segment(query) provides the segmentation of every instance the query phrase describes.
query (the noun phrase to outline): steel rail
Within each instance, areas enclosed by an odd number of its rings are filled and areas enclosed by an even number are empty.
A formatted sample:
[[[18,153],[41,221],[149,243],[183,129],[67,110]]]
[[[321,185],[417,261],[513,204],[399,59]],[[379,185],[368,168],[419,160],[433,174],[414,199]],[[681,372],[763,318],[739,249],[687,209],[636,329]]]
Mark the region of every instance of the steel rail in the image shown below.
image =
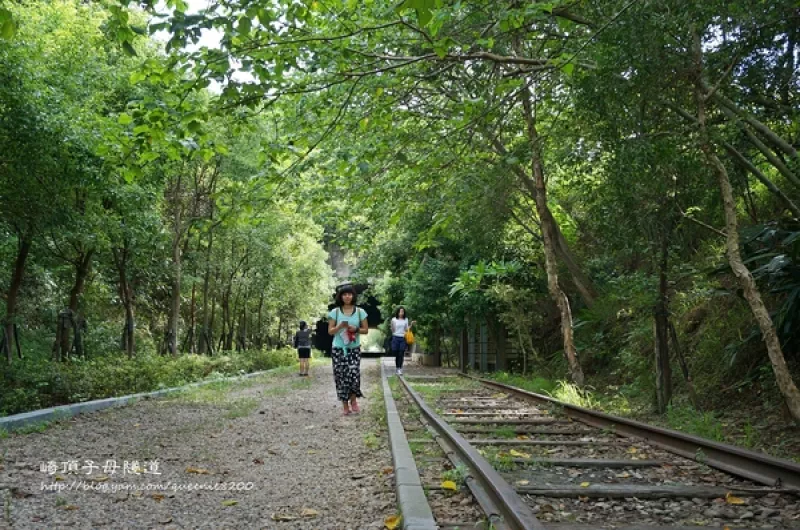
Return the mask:
[[[434,430],[450,445],[460,459],[469,469],[472,476],[483,488],[489,495],[506,525],[515,530],[545,530],[544,526],[537,520],[530,507],[517,493],[480,454],[474,447],[443,420],[428,406],[423,399],[402,377],[397,377]]]
[[[567,416],[597,428],[613,429],[616,434],[627,437],[635,437],[643,439],[649,443],[670,452],[737,476],[776,488],[782,488],[788,493],[800,494],[800,464],[789,460],[781,459],[735,446],[710,440],[697,436],[659,427],[562,402],[553,398],[501,383],[466,374],[459,374],[463,377],[478,381],[493,388],[504,390],[527,399],[560,407]]]

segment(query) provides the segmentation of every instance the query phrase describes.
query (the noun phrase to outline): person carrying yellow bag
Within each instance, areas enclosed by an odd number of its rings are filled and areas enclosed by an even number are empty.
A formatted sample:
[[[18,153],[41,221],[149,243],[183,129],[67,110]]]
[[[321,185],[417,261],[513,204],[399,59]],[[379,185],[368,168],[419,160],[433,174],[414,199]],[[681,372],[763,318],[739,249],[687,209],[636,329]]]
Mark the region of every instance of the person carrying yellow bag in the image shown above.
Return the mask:
[[[409,345],[414,343],[414,337],[411,328],[415,323],[415,321],[410,321],[407,316],[405,309],[402,307],[398,307],[391,321],[391,329],[392,333],[391,344],[391,350],[395,357],[396,363],[396,371],[397,375],[402,375],[402,370],[405,352]]]

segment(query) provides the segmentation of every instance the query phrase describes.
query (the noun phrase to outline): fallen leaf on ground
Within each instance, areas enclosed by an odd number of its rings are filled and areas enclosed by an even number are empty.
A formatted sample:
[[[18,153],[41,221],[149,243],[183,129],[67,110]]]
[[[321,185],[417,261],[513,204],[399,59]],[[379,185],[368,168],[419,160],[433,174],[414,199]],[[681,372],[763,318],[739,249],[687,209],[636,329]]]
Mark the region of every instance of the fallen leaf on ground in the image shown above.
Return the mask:
[[[172,522],[172,517],[169,517],[168,515],[168,517],[160,519],[159,522],[161,524],[168,524]]]
[[[64,505],[64,510],[74,511],[79,509],[78,506],[72,505],[66,505],[65,507]]]
[[[516,439],[521,440],[526,440],[530,438],[526,435],[523,435],[521,434],[516,436]]]
[[[634,454],[638,452],[638,449],[635,447],[631,447],[626,451],[630,454]]]
[[[90,477],[89,480],[95,482],[104,482],[109,480],[109,477],[106,475],[99,475],[94,477]]]
[[[226,500],[222,501],[222,503],[223,506],[234,506],[238,504],[238,501],[234,500]]]
[[[529,459],[527,458],[531,458],[531,455],[527,453],[524,453],[513,449],[509,451],[510,455],[515,457]]]
[[[385,475],[391,474],[394,470],[392,466],[386,466],[381,469],[381,473]]]
[[[385,518],[384,523],[385,528],[389,530],[394,530],[398,528],[400,524],[401,520],[401,516],[396,515],[392,515]]]
[[[315,517],[319,515],[319,512],[313,509],[309,508],[304,508],[301,513],[302,518],[303,517],[310,518]]]
[[[61,475],[57,474],[56,476],[55,474],[54,480],[59,481],[63,481],[64,479],[65,478]]]
[[[139,427],[142,425],[139,423],[132,425],[135,427]]]
[[[725,499],[728,504],[737,505],[742,505],[746,503],[743,499],[733,496],[731,492],[727,492],[725,496]]]
[[[316,454],[316,450],[308,450],[307,453],[310,454]]]
[[[271,519],[275,521],[285,522],[297,520],[298,518],[299,517],[288,514],[282,514],[274,513],[271,515]]]
[[[448,480],[446,480],[441,483],[441,487],[444,489],[449,490],[457,490],[457,485],[454,481]]]
[[[211,474],[208,470],[200,468],[188,467],[186,469],[186,473],[201,474]]]
[[[586,488],[590,486],[590,482],[582,482],[580,485],[581,487]]]
[[[525,486],[529,484],[531,482],[528,480],[519,480],[515,483],[520,486]]]
[[[259,458],[255,458],[253,461],[253,463],[259,465],[263,465],[264,463],[264,461],[263,460]]]
[[[165,496],[162,494],[158,493],[154,493],[150,495],[155,501],[159,502],[164,499]]]

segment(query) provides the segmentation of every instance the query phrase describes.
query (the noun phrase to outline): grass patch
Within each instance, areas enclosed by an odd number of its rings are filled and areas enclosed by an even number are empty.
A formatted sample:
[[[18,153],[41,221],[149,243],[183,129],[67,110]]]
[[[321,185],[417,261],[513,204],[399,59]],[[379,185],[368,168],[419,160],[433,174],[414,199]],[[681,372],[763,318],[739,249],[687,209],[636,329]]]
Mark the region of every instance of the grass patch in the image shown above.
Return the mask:
[[[234,401],[228,405],[228,410],[224,415],[225,418],[230,419],[234,419],[247,416],[253,413],[258,408],[259,402],[256,398],[245,398],[243,399],[239,399]]]
[[[492,433],[495,437],[500,438],[511,439],[516,437],[516,432],[515,428],[506,426],[508,427],[500,427],[494,430]]]
[[[211,357],[198,355],[162,356],[149,353],[143,353],[131,359],[122,354],[112,354],[83,359],[74,357],[65,362],[55,363],[47,356],[31,356],[17,361],[0,374],[0,417],[43,408],[182,386],[194,382],[238,375],[285,366],[293,367],[296,362],[296,351],[288,347],[278,350],[250,350]],[[250,381],[239,381],[238,386],[246,385]]]
[[[445,471],[441,477],[443,481],[451,481],[455,483],[460,487],[466,486],[466,479],[469,473],[467,466],[463,464],[459,464],[455,467]]]
[[[681,407],[677,406],[672,406],[668,409],[666,418],[669,426],[674,429],[693,434],[709,439],[717,441],[724,441],[725,437],[722,424],[713,412],[701,412],[691,407],[685,406]]]
[[[368,432],[364,434],[363,440],[368,449],[377,449],[380,445],[380,441],[376,433],[372,432]]]
[[[512,457],[507,453],[500,449],[495,447],[488,447],[481,450],[481,453],[488,462],[497,470],[501,472],[509,472],[516,468]]]

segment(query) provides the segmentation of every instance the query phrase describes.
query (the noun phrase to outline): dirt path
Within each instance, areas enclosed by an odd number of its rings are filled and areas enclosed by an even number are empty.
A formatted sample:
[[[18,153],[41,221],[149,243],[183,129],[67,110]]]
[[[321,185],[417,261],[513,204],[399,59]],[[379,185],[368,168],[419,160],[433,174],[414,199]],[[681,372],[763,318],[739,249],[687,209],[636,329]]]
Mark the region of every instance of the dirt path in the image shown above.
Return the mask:
[[[0,440],[0,492],[3,508],[0,524],[20,528],[237,528],[346,529],[383,528],[384,518],[396,512],[391,477],[380,472],[392,459],[376,419],[383,407],[378,366],[373,359],[362,363],[364,410],[359,416],[341,417],[329,364],[314,366],[308,380],[286,370],[234,384],[215,384],[168,399],[142,402],[129,407],[82,416],[31,434],[15,434]]]

